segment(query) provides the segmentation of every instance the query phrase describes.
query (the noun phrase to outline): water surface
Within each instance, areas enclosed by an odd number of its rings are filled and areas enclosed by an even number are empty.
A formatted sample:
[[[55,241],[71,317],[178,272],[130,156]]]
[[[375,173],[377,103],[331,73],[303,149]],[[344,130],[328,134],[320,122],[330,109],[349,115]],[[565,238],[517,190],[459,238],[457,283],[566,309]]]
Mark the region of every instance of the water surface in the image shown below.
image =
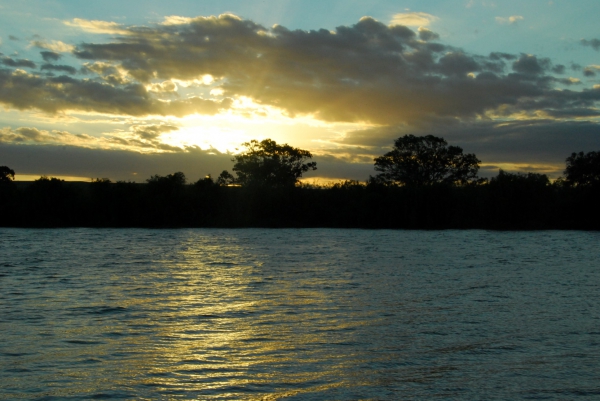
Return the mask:
[[[504,399],[600,399],[600,233],[591,232],[402,231],[313,229],[293,230],[216,230],[66,229],[58,230],[0,229],[0,399],[283,399],[287,400]]]

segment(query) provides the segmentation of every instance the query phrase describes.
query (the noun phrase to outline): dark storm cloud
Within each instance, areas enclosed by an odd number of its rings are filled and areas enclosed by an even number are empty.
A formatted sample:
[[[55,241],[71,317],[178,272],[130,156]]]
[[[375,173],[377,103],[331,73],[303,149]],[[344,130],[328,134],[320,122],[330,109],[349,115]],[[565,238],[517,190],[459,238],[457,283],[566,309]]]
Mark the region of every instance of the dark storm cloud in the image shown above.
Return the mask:
[[[420,39],[426,41],[434,40],[439,39],[439,34],[436,33],[428,29],[421,27],[418,29],[419,37]]]
[[[594,69],[587,67],[583,69],[583,72],[584,76],[589,77],[595,77],[596,75],[596,71]]]
[[[588,46],[591,47],[595,50],[600,51],[600,39],[599,39],[594,38],[589,40],[585,39],[581,39],[580,43],[584,46]]]
[[[564,73],[564,66],[553,66],[549,59],[523,54],[518,56],[494,52],[487,56],[473,55],[451,47],[426,41],[438,38],[436,33],[422,28],[418,34],[404,26],[387,26],[366,16],[355,25],[339,27],[332,31],[322,29],[313,31],[293,30],[277,25],[270,28],[230,15],[217,17],[198,17],[181,23],[138,27],[119,26],[122,34],[110,43],[81,43],[72,53],[81,59],[118,65],[141,82],[172,79],[191,80],[207,73],[221,80],[226,96],[243,95],[262,103],[284,108],[291,115],[307,113],[328,121],[366,121],[384,124],[417,121],[435,116],[451,116],[472,117],[504,105],[518,105],[522,98],[542,99],[554,92],[554,84],[561,83],[548,73]]]
[[[48,63],[46,63],[39,68],[42,70],[47,70],[65,72],[69,74],[75,74],[78,72],[77,71],[74,67],[66,65],[56,65]]]
[[[214,178],[224,169],[232,169],[231,155],[219,153],[215,150],[202,150],[198,148],[188,148],[185,152],[171,153],[156,153],[148,154],[119,150],[86,149],[81,147],[69,146],[39,145],[24,145],[0,143],[0,159],[3,165],[9,166],[18,174],[78,176],[94,178],[99,177],[105,177],[115,180],[129,180],[141,182],[155,174],[164,175],[180,171],[184,172],[190,181],[195,181],[210,173]]]
[[[37,109],[50,113],[54,113],[64,110],[75,110],[135,116],[156,115],[162,115],[183,116],[195,113],[206,114],[216,114],[219,110],[229,108],[232,100],[226,99],[218,101],[208,100],[196,97],[168,102],[160,101],[151,96],[142,84],[136,83],[130,83],[122,85],[113,85],[88,79],[75,79],[67,76],[51,77],[42,77],[20,71],[0,70],[0,103],[18,109]]]
[[[42,56],[43,60],[47,62],[57,61],[63,56],[60,54],[55,52],[49,51],[41,51],[40,53]]]
[[[512,66],[513,70],[519,73],[525,74],[529,74],[534,75],[543,73],[550,68],[551,64],[550,60],[546,58],[540,59],[533,55],[522,54],[518,60],[514,62]]]
[[[104,177],[114,180],[121,180],[142,182],[156,174],[165,175],[179,171],[183,172],[191,183],[210,174],[214,179],[224,170],[231,170],[233,165],[231,154],[221,153],[215,149],[203,150],[193,147],[175,153],[142,153],[120,150],[91,149],[73,146],[9,144],[0,142],[0,159],[3,165],[10,166],[17,174],[58,176],[56,175],[87,177],[91,178]],[[331,156],[316,156],[312,159],[317,161],[318,171],[305,174],[304,178],[310,182],[311,177],[323,176],[332,178],[365,180],[375,173],[372,162],[364,163],[353,163]]]
[[[472,57],[460,52],[450,52],[441,57],[438,62],[438,71],[447,76],[454,76],[456,77],[465,76],[470,72],[479,72],[482,68]]]
[[[36,68],[36,64],[33,62],[29,60],[25,59],[15,59],[5,56],[1,58],[1,60],[2,64],[11,67],[19,67],[32,68]]]
[[[366,181],[369,176],[376,174],[372,157],[366,157],[363,162],[359,162],[355,159],[348,160],[347,158],[333,156],[333,155],[314,156],[312,160],[317,162],[317,170],[309,175],[310,174],[303,175],[303,181],[310,183],[311,181],[311,175],[325,177],[333,179]]]

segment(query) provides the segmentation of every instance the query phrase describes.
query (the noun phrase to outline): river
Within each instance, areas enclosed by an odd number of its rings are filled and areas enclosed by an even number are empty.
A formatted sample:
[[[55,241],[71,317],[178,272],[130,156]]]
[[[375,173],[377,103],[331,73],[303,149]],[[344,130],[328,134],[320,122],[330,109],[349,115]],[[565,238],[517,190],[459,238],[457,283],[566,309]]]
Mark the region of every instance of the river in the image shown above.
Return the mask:
[[[311,229],[195,229],[166,230],[122,229],[0,229],[0,399],[134,399],[269,400],[578,399],[600,399],[600,232],[553,231],[509,232],[479,231],[415,231]]]

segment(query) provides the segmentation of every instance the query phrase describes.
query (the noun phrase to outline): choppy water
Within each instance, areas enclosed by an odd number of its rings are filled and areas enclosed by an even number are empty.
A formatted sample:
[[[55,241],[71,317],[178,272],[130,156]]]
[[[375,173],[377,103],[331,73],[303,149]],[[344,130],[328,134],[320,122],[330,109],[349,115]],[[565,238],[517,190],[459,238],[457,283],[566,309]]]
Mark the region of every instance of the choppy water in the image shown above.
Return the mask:
[[[308,229],[304,230],[145,230],[75,229],[53,230],[0,229],[0,399],[262,399],[266,400],[527,399],[600,399],[600,233],[582,232],[389,231]]]

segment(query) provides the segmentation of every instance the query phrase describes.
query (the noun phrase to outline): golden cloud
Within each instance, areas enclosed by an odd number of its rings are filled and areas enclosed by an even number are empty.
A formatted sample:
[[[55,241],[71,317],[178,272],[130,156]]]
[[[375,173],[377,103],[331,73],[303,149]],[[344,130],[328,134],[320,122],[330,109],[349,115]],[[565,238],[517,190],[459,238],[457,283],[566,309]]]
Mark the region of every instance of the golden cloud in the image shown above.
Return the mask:
[[[72,20],[63,22],[65,25],[78,28],[88,32],[102,34],[119,34],[123,35],[128,33],[127,29],[124,29],[122,24],[114,22],[103,21],[99,20],[90,20],[75,18]]]
[[[390,23],[391,26],[398,25],[419,27],[417,26],[429,26],[433,22],[439,20],[439,18],[430,14],[422,12],[410,12],[408,13],[399,13],[394,15]]]

